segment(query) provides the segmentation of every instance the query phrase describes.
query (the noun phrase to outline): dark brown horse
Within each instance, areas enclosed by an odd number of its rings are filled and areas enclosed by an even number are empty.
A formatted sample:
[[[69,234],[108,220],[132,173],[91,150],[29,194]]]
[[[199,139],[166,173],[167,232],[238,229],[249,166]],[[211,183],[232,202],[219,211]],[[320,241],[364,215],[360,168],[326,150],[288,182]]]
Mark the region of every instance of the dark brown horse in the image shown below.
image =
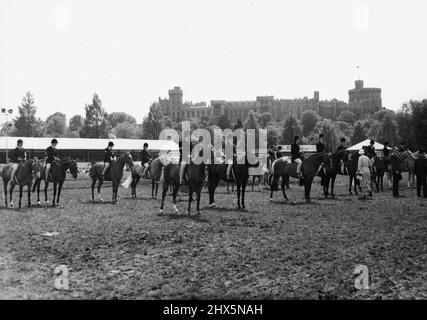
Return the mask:
[[[35,191],[37,187],[37,201],[40,205],[40,185],[42,180],[45,181],[44,191],[45,197],[45,203],[49,204],[47,192],[50,180],[53,184],[53,200],[52,205],[60,204],[59,201],[62,188],[64,182],[66,177],[67,169],[71,173],[74,179],[76,179],[78,175],[78,169],[76,161],[69,158],[66,158],[59,161],[53,163],[50,172],[50,176],[49,181],[46,181],[46,165],[44,164],[41,168],[40,174],[34,183],[32,192],[36,192]]]
[[[374,169],[371,180],[371,187],[372,189],[372,184],[375,184],[377,191],[384,191],[383,184],[383,179],[386,172],[389,164],[390,164],[390,160],[388,159],[379,158],[378,156],[375,156],[373,165]]]
[[[352,194],[352,186],[354,181],[354,191],[356,195],[358,194],[358,190],[357,189],[361,190],[360,182],[357,178],[358,164],[358,160],[359,156],[358,152],[353,153],[353,154],[347,151],[346,152],[344,158],[344,162],[347,169],[347,172],[349,176],[349,194]]]
[[[289,161],[288,159],[279,158],[273,163],[272,168],[272,177],[271,186],[270,201],[273,201],[273,193],[277,188],[278,180],[281,176],[282,180],[282,192],[285,200],[288,201],[285,189],[285,185],[287,180],[291,177],[298,178],[297,171],[296,173],[297,164]],[[310,195],[311,187],[313,180],[316,175],[320,165],[323,163],[328,163],[330,157],[325,153],[316,153],[304,159],[303,158],[301,171],[303,176],[304,185],[305,193],[305,198],[307,203],[311,203]]]
[[[158,191],[158,187],[160,179],[162,172],[163,165],[159,157],[158,157],[151,162],[147,171],[149,176],[148,178],[152,180],[152,198],[157,197]],[[137,198],[136,191],[136,187],[140,179],[146,177],[142,177],[144,167],[140,165],[134,165],[131,171],[131,176],[132,178],[130,186],[131,186],[131,194],[132,198]]]
[[[329,184],[332,192],[330,194],[333,199],[335,197],[334,190],[334,186],[336,177],[340,171],[339,168],[341,164],[341,160],[344,160],[346,154],[346,150],[341,150],[334,153],[329,157],[329,161],[324,164],[324,173],[322,176],[322,184],[325,198],[327,198],[329,194]]]
[[[102,185],[103,181],[112,181],[112,202],[115,203],[117,202],[117,197],[118,189],[121,180],[123,176],[123,170],[126,163],[132,170],[133,164],[132,157],[130,153],[120,155],[116,160],[112,161],[103,179],[102,175],[102,171],[104,167],[104,162],[99,162],[95,163],[90,169],[90,173],[89,174],[92,179],[91,191],[92,193],[92,201],[95,201],[94,194],[94,190],[96,182],[98,181],[98,193],[99,195]]]
[[[184,179],[188,185],[189,200],[188,207],[188,214],[192,213],[191,212],[191,204],[193,200],[193,194],[195,191],[197,198],[197,205],[196,209],[199,216],[201,213],[200,208],[200,204],[201,192],[205,178],[205,164],[195,164],[191,163],[186,165],[185,170]],[[180,176],[179,177],[180,169],[180,165],[171,163],[166,165],[164,169],[164,176],[161,205],[160,208],[160,213],[164,213],[164,202],[169,185],[173,187],[173,204],[175,213],[179,213],[176,203],[176,197],[180,187],[180,182],[179,184]]]
[[[18,184],[19,186],[19,208],[21,208],[21,204],[23,189],[24,186],[27,186],[28,200],[28,207],[31,207],[31,191],[32,181],[36,178],[40,171],[40,160],[36,158],[27,160],[23,163],[19,164],[18,168],[16,172],[14,181],[10,181],[10,205],[13,206],[12,196],[15,185]],[[3,179],[5,202],[6,208],[8,204],[7,199],[7,186],[9,181],[11,177],[12,169],[12,165],[8,163],[3,169],[1,174]]]
[[[246,186],[248,182],[249,176],[249,168],[255,168],[259,166],[259,162],[253,165],[248,162],[247,156],[244,156],[244,163],[240,164],[239,161],[233,165],[231,171],[230,180],[227,180],[226,174],[227,172],[227,164],[208,164],[208,182],[209,200],[209,204],[212,208],[216,206],[214,199],[215,190],[221,180],[227,182],[235,182],[237,189],[237,205],[239,209],[245,208],[245,196]]]

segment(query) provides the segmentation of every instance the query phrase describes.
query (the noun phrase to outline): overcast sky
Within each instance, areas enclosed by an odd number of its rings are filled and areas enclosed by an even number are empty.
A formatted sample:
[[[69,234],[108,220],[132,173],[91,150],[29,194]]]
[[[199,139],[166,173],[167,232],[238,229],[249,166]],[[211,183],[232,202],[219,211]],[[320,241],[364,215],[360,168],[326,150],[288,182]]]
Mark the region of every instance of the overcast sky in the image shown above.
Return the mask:
[[[207,101],[218,99],[233,100],[254,100],[257,95],[273,95],[278,98],[312,97],[313,91],[319,90],[321,99],[337,98],[348,102],[348,89],[352,88],[357,75],[356,66],[360,66],[360,74],[367,87],[382,87],[383,106],[396,110],[406,100],[427,98],[427,0],[324,1],[224,0],[207,1],[173,0],[168,1],[150,0],[95,1],[71,0],[54,1],[44,0],[0,0],[0,107],[17,107],[26,91],[30,90],[35,98],[39,116],[46,118],[49,114],[59,111],[67,115],[84,114],[84,104],[90,102],[94,92],[98,93],[107,112],[122,111],[132,114],[140,122],[148,110],[150,103],[167,95],[167,91],[174,86],[181,86],[184,91],[184,100]]]

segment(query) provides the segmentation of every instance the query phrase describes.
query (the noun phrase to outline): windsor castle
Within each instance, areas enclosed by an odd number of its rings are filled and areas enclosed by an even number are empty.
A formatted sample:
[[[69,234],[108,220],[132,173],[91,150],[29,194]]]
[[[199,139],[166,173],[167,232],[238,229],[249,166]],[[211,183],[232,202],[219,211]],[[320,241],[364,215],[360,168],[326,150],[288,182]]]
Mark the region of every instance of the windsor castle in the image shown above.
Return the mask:
[[[273,96],[258,96],[254,101],[236,101],[212,100],[209,105],[203,102],[193,104],[192,102],[183,102],[183,90],[179,87],[175,87],[168,91],[169,98],[159,98],[158,104],[163,114],[170,117],[174,121],[187,120],[191,118],[199,118],[205,116],[210,118],[225,115],[230,121],[234,122],[239,119],[244,121],[251,110],[260,114],[267,112],[271,113],[273,119],[280,120],[291,114],[300,119],[302,114],[306,110],[312,110],[324,118],[336,120],[342,111],[348,110],[354,113],[359,119],[368,117],[382,108],[381,92],[381,88],[365,88],[362,80],[355,80],[355,88],[348,91],[349,96],[348,103],[337,99],[327,100],[320,100],[319,91],[315,91],[312,98],[307,97],[294,99],[278,99]]]

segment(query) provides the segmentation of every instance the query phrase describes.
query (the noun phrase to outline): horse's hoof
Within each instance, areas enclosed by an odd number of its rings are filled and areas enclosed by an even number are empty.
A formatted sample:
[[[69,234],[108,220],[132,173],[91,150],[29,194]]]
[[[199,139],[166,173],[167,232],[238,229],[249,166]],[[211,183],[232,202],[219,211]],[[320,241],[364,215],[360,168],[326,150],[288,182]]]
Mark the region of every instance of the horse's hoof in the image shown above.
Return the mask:
[[[159,214],[164,214],[164,210],[162,209],[160,209],[159,212]]]
[[[48,201],[46,201],[45,204],[48,205],[51,203]]]
[[[203,213],[200,211],[198,211],[197,214],[199,216]]]
[[[212,208],[215,208],[217,206],[215,205],[217,204],[214,203],[210,204],[211,209]]]
[[[39,201],[37,201],[37,205],[41,205],[41,202]]]
[[[270,198],[270,202],[273,202],[274,201],[273,198]]]

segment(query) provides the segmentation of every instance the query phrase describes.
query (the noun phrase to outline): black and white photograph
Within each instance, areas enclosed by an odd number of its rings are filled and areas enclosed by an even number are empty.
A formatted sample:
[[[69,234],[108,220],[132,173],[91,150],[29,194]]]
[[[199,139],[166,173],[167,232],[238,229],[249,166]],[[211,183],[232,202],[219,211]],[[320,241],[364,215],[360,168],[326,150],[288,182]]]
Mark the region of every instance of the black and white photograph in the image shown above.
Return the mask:
[[[237,316],[261,316],[268,312],[267,301],[290,300],[426,300],[427,292],[427,1],[421,0],[91,0],[0,0],[0,300],[145,300],[162,303],[155,318]],[[195,300],[207,302],[192,305]]]

